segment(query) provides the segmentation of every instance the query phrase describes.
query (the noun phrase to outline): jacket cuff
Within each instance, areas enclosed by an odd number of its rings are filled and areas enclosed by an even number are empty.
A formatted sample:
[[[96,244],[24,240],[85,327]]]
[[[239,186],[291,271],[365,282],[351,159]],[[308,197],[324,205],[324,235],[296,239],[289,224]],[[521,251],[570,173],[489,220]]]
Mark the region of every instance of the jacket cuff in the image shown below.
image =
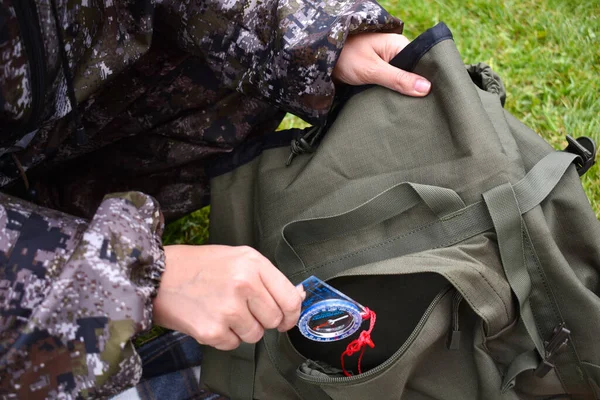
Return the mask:
[[[141,376],[141,363],[130,340],[136,334],[150,327],[152,322],[152,298],[156,293],[164,268],[164,253],[160,239],[164,223],[156,200],[137,191],[106,196],[90,222],[0,194],[0,256],[11,259],[11,267],[0,282],[0,307],[3,311],[0,315],[0,338],[4,346],[0,354],[5,362],[7,371],[12,371],[0,385],[0,390],[20,398],[30,398],[34,390],[37,397],[48,397],[53,393],[65,397],[75,397],[85,394],[94,397],[108,397],[136,384]],[[41,384],[34,386],[21,382],[38,382],[41,375],[49,378]]]
[[[241,80],[239,90],[246,93],[258,90],[258,95],[282,109],[296,115],[313,124],[319,124],[323,122],[332,105],[335,94],[335,86],[331,76],[348,35],[366,32],[388,32],[401,33],[403,29],[403,22],[389,14],[376,2],[363,0],[354,2],[337,2],[337,10],[320,13],[298,32],[297,12],[282,21],[283,43],[279,51],[274,52],[263,66],[248,71]]]
[[[162,242],[162,235],[164,231],[164,218],[158,203],[154,198],[139,192],[128,192],[124,193],[117,193],[106,196],[103,201],[113,198],[125,200],[136,206],[139,214],[139,220],[146,224],[152,238],[148,244],[147,253],[142,255],[137,264],[132,266],[131,277],[132,283],[137,286],[139,290],[145,294],[147,308],[148,306],[151,310],[153,300],[157,293],[159,284],[165,269],[165,254]]]

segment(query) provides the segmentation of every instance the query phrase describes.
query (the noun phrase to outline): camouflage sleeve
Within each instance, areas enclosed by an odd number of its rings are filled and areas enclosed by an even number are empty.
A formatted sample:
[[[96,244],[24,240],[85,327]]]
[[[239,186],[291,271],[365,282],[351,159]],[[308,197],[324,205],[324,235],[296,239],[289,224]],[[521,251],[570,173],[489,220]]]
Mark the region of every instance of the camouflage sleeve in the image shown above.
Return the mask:
[[[335,90],[331,77],[332,72],[348,34],[370,31],[390,31],[401,33],[403,25],[400,20],[391,16],[373,0],[278,0],[252,1],[214,0],[164,0],[162,3],[168,24],[176,32],[178,44],[187,51],[203,56],[225,85],[253,97],[258,97],[284,110],[295,114],[313,123],[325,116],[332,103]]]
[[[162,216],[154,199],[136,192],[106,196],[91,222],[37,206],[0,194],[0,256],[2,263],[0,276],[0,398],[89,398],[106,397],[135,384],[141,376],[141,364],[130,340],[137,333],[150,327],[152,316],[151,303],[164,267],[164,255],[160,239],[163,227]]]

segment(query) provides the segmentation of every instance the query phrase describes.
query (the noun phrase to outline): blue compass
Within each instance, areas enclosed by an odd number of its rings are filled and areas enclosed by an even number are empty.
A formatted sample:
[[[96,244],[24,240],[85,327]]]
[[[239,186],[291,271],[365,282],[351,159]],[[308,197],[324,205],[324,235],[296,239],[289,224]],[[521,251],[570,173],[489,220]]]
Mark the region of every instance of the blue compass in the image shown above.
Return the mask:
[[[364,309],[361,305],[319,279],[313,276],[302,282],[307,295],[303,303],[300,318],[297,325],[302,335],[313,341],[327,342],[341,340],[353,334],[360,329],[363,321]]]

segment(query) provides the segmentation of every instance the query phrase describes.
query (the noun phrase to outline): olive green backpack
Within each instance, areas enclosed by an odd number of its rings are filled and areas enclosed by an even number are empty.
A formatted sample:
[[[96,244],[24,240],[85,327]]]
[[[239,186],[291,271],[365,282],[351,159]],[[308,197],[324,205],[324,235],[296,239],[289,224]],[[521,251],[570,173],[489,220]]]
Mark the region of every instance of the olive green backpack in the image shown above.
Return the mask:
[[[441,23],[418,37],[391,62],[430,79],[433,91],[425,98],[410,98],[381,87],[361,87],[339,102],[326,127],[276,132],[250,142],[217,161],[211,171],[211,242],[254,247],[271,260],[295,285],[313,274],[378,314],[372,337],[376,347],[367,349],[362,360],[362,373],[357,373],[357,356],[347,358],[345,366],[355,372],[350,378],[341,373],[340,356],[350,339],[329,343],[308,341],[295,329],[285,334],[269,330],[257,345],[244,345],[229,353],[206,348],[201,380],[214,391],[236,399],[339,399],[600,399],[600,226],[582,189],[579,177],[594,162],[595,146],[589,138],[570,139],[567,151],[557,151],[503,109],[504,89],[500,79],[483,63],[465,68],[447,27]]]

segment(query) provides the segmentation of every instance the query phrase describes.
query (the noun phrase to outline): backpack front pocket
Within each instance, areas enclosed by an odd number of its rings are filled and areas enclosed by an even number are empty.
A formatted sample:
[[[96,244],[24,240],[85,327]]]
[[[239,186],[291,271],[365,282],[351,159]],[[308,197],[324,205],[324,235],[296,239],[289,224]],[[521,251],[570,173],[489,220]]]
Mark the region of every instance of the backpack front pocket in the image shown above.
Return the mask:
[[[345,367],[354,374],[350,377],[343,376],[340,357],[349,342],[361,332],[338,343],[315,343],[303,338],[296,330],[283,334],[271,354],[291,354],[296,363],[294,368],[295,381],[317,387],[333,399],[362,399],[371,398],[386,399],[413,398],[412,393],[417,391],[422,398],[443,399],[466,398],[481,398],[477,383],[482,379],[495,381],[486,385],[495,389],[493,398],[512,398],[513,394],[502,395],[500,391],[501,370],[494,367],[493,376],[482,376],[478,372],[476,343],[482,341],[484,336],[497,334],[513,323],[516,316],[509,288],[496,273],[498,266],[480,250],[487,247],[492,234],[485,234],[468,240],[452,248],[436,249],[420,253],[382,261],[349,269],[340,277],[328,280],[330,284],[361,304],[370,308],[378,314],[372,337],[376,348],[367,348],[361,361],[362,373],[357,373],[359,354],[346,358]],[[439,376],[444,376],[444,382],[439,381]]]
[[[361,333],[339,342],[318,343],[309,341],[296,332],[280,336],[277,341],[265,341],[265,345],[273,363],[294,387],[310,386],[332,399],[399,398],[412,391],[420,392],[420,398],[445,399],[479,397],[478,383],[482,379],[500,395],[501,371],[494,367],[491,381],[477,373],[474,336],[493,336],[511,324],[517,314],[510,287],[505,278],[489,216],[481,205],[465,206],[454,191],[438,187],[402,183],[394,186],[349,211],[327,217],[311,218],[294,221],[283,228],[275,257],[276,264],[295,284],[310,275],[315,275],[377,314],[377,322],[373,331],[374,348],[367,348],[363,357],[355,356],[347,360],[344,366],[355,374],[347,378],[342,372],[341,355],[350,341]],[[278,357],[284,354],[290,357],[284,368]],[[451,380],[441,385],[435,380],[439,375]],[[454,327],[465,323],[461,333]],[[438,374],[423,368],[439,369]],[[363,373],[358,373],[359,357]],[[476,323],[482,329],[475,334]]]
[[[342,372],[336,368],[325,369],[323,364],[312,361],[307,361],[300,366],[296,372],[299,378],[311,384],[317,385],[333,399],[340,400],[376,398],[380,399],[397,398],[399,394],[403,392],[407,382],[420,358],[426,355],[428,351],[436,342],[445,338],[450,327],[450,312],[453,291],[450,286],[446,286],[435,296],[418,321],[404,341],[389,358],[377,365],[362,365],[366,371],[361,374],[346,377],[334,371]],[[378,345],[386,347],[392,344],[374,340],[376,348],[367,350],[366,354],[376,349]],[[358,357],[353,357],[352,362],[356,363]]]
[[[424,316],[431,312],[431,304],[435,303],[441,292],[446,292],[450,286],[447,280],[439,275],[431,273],[422,274],[394,275],[346,276],[330,280],[329,283],[354,300],[374,311],[376,316],[374,327],[370,336],[375,344],[375,348],[367,348],[359,362],[359,353],[346,358],[344,365],[348,372],[356,375],[360,371],[364,373],[377,368],[388,361],[414,335],[414,331],[423,321]],[[361,328],[352,335],[342,340],[322,342],[313,341],[303,336],[297,327],[288,332],[290,341],[298,352],[308,359],[323,363],[339,371],[343,369],[341,356],[351,342],[359,338],[361,332],[368,330],[371,320],[363,320]]]

